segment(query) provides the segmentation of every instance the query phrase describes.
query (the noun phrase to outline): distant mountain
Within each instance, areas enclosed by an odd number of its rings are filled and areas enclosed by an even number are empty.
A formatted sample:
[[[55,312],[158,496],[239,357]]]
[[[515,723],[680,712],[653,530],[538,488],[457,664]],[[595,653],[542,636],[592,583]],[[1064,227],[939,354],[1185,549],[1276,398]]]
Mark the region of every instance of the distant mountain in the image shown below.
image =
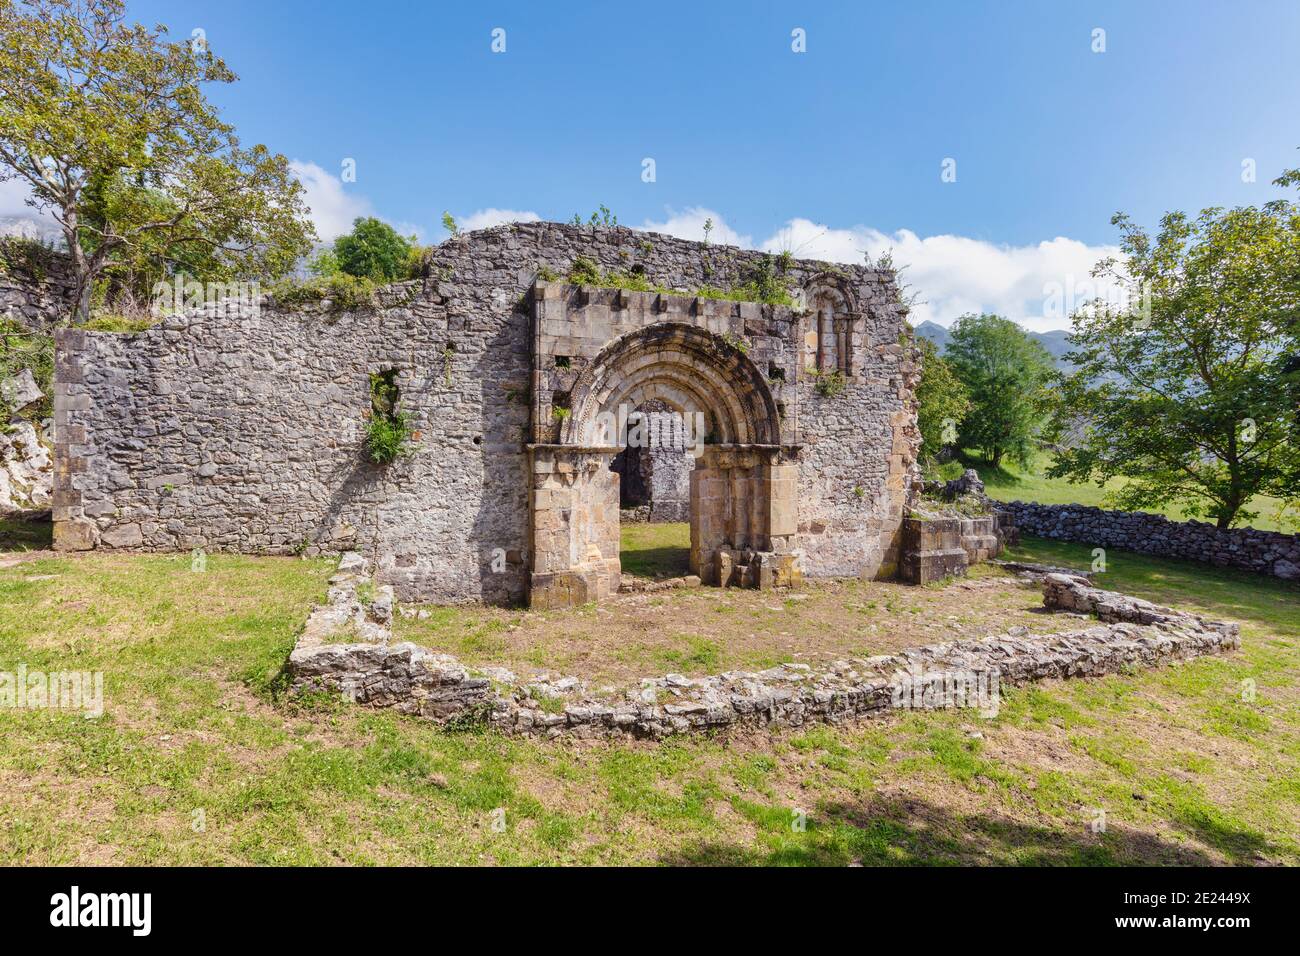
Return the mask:
[[[1029,337],[1039,342],[1058,361],[1070,350],[1069,333],[1065,330],[1053,330],[1041,333],[1025,330]],[[949,330],[935,322],[927,320],[915,327],[915,335],[932,341],[941,353],[945,350],[951,338]]]
[[[25,239],[39,242],[45,245],[63,248],[64,242],[61,229],[53,223],[24,216],[0,216],[0,237]]]

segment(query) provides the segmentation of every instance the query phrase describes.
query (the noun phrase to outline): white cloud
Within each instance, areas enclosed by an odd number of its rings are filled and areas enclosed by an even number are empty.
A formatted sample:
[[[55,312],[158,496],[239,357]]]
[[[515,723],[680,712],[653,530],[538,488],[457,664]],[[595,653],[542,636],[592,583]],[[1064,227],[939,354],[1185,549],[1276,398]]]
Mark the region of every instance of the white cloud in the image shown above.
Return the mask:
[[[1099,284],[1089,274],[1099,260],[1119,253],[1115,246],[1092,246],[1062,236],[1031,245],[1010,246],[954,235],[922,237],[907,229],[890,234],[861,225],[841,230],[796,217],[759,247],[770,252],[789,251],[797,257],[861,264],[865,252],[876,258],[889,251],[910,293],[918,293],[909,319],[914,325],[930,319],[946,326],[963,313],[986,311],[1003,315],[1034,331],[1069,327],[1068,315],[1093,295],[1115,294],[1112,286]]]
[[[743,248],[753,248],[752,236],[738,233],[728,225],[723,217],[715,211],[704,207],[690,207],[682,211],[667,210],[668,218],[660,223],[647,219],[639,228],[644,231],[663,233],[687,240],[702,241],[706,238],[704,228],[706,220],[712,220],[713,227],[709,235],[710,241],[719,244],[739,246]]]
[[[310,210],[310,217],[320,238],[328,242],[351,230],[354,218],[374,215],[373,207],[367,198],[347,192],[340,178],[314,163],[294,160],[290,164],[291,171],[305,187],[305,201]]]
[[[928,320],[946,325],[967,312],[995,312],[1036,331],[1069,327],[1069,313],[1092,296],[1114,294],[1113,286],[1098,284],[1089,274],[1099,260],[1119,253],[1115,246],[1091,246],[1064,236],[1025,246],[1007,246],[955,235],[922,237],[907,229],[890,234],[868,227],[835,228],[803,218],[793,218],[760,244],[729,226],[722,215],[705,207],[691,207],[683,211],[671,211],[663,222],[647,221],[639,228],[699,241],[703,239],[704,220],[713,219],[712,241],[777,253],[789,250],[795,257],[860,264],[868,252],[874,260],[889,251],[909,292],[917,294],[909,320],[915,325]]]
[[[540,221],[541,217],[536,212],[494,208],[490,207],[476,211],[458,220],[459,227],[466,232],[514,222],[533,222]]]

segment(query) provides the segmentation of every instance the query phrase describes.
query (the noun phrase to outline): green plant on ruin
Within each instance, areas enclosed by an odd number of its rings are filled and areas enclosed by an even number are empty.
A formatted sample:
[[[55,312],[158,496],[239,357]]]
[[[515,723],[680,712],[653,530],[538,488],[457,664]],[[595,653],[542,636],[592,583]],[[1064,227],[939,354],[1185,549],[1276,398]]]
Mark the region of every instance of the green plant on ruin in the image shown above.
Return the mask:
[[[843,372],[838,369],[828,370],[820,370],[809,367],[808,372],[814,379],[814,388],[817,394],[825,398],[834,398],[842,395],[847,386],[847,380]]]
[[[581,254],[573,260],[566,278],[572,284],[695,297],[705,299],[727,301],[750,301],[793,307],[793,296],[781,277],[782,273],[774,257],[765,256],[750,269],[744,282],[725,288],[707,285],[692,289],[673,289],[651,282],[642,269],[635,267],[628,272],[613,271],[603,272],[597,262]]]
[[[338,273],[333,275],[319,276],[303,281],[287,280],[276,284],[269,290],[273,299],[279,306],[292,306],[328,302],[330,311],[352,311],[372,307],[373,295],[377,287],[371,279]]]
[[[740,335],[734,332],[727,332],[718,337],[728,347],[738,352],[743,355],[747,354],[749,349],[749,343]]]
[[[366,432],[365,444],[366,452],[371,461],[379,465],[387,465],[399,458],[411,453],[410,443],[413,433],[406,415],[399,409],[400,391],[396,381],[397,373],[395,368],[370,374],[371,410]]]
[[[48,275],[47,268],[53,250],[37,240],[20,237],[0,237],[0,275],[24,274],[38,283],[44,282]]]
[[[605,278],[598,264],[587,256],[577,255],[572,263],[567,278],[570,283],[581,285],[603,285]]]
[[[460,232],[460,227],[449,211],[444,211],[441,218],[441,223],[450,235],[454,237],[459,236]]]
[[[545,281],[555,281],[560,278],[559,274],[547,266],[543,266],[538,267],[536,278]]]
[[[574,226],[613,227],[618,225],[618,219],[603,202],[595,212],[591,213],[585,223],[580,214],[575,213],[570,222]]]
[[[570,408],[564,407],[560,407],[558,406],[553,408],[552,414],[556,421],[561,423],[570,418],[572,413]]]

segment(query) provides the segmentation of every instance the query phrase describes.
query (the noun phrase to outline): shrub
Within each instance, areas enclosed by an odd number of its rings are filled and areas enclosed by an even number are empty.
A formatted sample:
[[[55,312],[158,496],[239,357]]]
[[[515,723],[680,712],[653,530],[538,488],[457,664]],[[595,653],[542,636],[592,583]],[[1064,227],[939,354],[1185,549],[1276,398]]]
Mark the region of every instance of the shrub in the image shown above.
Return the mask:
[[[15,375],[26,369],[30,370],[37,385],[46,396],[24,413],[34,419],[46,418],[52,414],[52,406],[54,351],[52,336],[33,334],[15,320],[0,319],[0,379]],[[11,412],[0,397],[0,413],[6,421]]]
[[[371,461],[379,465],[386,465],[409,452],[408,443],[412,433],[405,414],[397,411],[390,416],[372,416],[367,426],[366,445],[367,453]]]
[[[95,315],[85,323],[83,329],[94,331],[131,334],[147,330],[155,324],[154,320],[150,318],[131,317],[119,314],[109,313]]]
[[[396,381],[397,372],[394,368],[370,374],[371,416],[368,423],[365,443],[367,454],[371,461],[379,465],[387,465],[410,451],[408,444],[413,435],[407,416],[399,410],[400,390]]]
[[[333,253],[341,272],[378,283],[390,282],[407,276],[412,242],[398,234],[391,226],[374,217],[354,219],[353,231],[340,237],[334,243]]]
[[[370,307],[376,286],[373,281],[341,272],[333,275],[322,276],[304,281],[287,281],[278,283],[269,292],[277,304],[289,306],[328,301],[332,310],[355,310]]]
[[[846,378],[841,370],[835,369],[827,371],[821,371],[811,370],[815,380],[814,387],[817,393],[824,398],[833,398],[842,394],[846,388],[847,382]]]

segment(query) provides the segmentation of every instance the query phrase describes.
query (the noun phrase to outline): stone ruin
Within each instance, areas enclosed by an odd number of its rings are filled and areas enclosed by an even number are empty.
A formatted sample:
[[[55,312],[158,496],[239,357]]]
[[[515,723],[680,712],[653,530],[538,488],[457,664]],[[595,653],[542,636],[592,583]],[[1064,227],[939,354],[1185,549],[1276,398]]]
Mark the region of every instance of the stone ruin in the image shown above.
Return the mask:
[[[968,566],[996,558],[1007,544],[1016,543],[1018,532],[1011,515],[1003,509],[1003,505],[987,497],[984,485],[975,470],[967,468],[961,476],[946,482],[929,481],[923,483],[903,522],[900,578],[909,583],[922,585],[964,575]]]
[[[910,648],[895,654],[841,660],[817,667],[790,662],[758,672],[731,672],[694,678],[679,674],[647,677],[627,687],[594,688],[580,678],[543,673],[526,680],[500,667],[471,668],[452,656],[410,643],[391,640],[392,593],[378,587],[369,603],[358,598],[370,571],[364,557],[346,554],[330,584],[330,603],[315,610],[287,662],[291,692],[341,694],[354,703],[424,718],[443,724],[486,724],[507,734],[548,737],[663,737],[682,733],[793,727],[815,722],[835,723],[887,715],[895,709],[968,707],[989,718],[998,712],[1001,687],[1042,680],[1088,677],[1233,650],[1241,646],[1238,624],[1214,621],[1093,586],[1086,575],[1035,566],[1017,566],[1026,585],[1042,587],[1044,610],[1088,625],[1048,635],[1027,635],[1023,626],[1002,634]]]
[[[631,442],[615,457],[611,467],[620,477],[620,495],[621,521],[686,522],[690,519],[690,474],[696,460],[691,444],[706,437],[696,432],[681,415],[660,399],[652,399],[642,404],[628,417],[633,429],[639,424],[644,430],[644,441]]]
[[[619,587],[620,474],[610,467],[625,452],[627,419],[632,413],[675,414],[690,425],[692,454],[680,514],[690,515],[690,567],[706,584],[769,587],[816,576],[890,577],[898,573],[903,515],[917,475],[916,383],[920,372],[893,271],[776,256],[628,230],[526,222],[455,236],[431,251],[424,277],[383,288],[364,308],[327,301],[289,306],[271,299],[185,311],[135,335],[62,329],[56,337],[54,533],[57,549],[205,550],[273,554],[364,553],[401,601],[488,601],[560,608],[603,598]],[[410,453],[385,466],[367,460],[364,442],[374,375],[390,377],[413,432]],[[793,305],[709,298],[709,289],[744,287],[761,279],[786,286]],[[646,291],[562,279],[581,261],[588,266]],[[650,480],[682,484],[652,458]]]

